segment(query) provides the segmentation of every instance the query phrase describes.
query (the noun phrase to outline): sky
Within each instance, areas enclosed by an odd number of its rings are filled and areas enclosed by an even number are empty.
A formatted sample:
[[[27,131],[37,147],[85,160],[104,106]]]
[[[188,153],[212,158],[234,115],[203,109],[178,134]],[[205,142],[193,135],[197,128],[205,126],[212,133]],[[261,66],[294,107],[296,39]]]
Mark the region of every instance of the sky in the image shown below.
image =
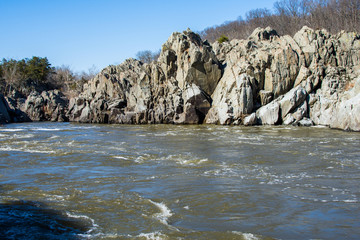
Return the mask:
[[[189,28],[196,32],[212,26],[219,25],[227,21],[237,20],[239,16],[245,17],[246,12],[258,8],[265,8],[272,9],[275,0],[259,0],[255,1],[243,0],[191,0],[171,1],[155,0],[151,1],[141,0],[124,1],[120,0],[0,0],[0,59],[8,59],[12,58],[18,60],[35,56],[47,57],[52,66],[68,66],[75,72],[87,71],[90,69],[98,71],[109,65],[122,63],[127,58],[135,58],[138,52],[144,50],[158,51],[167,40],[172,32],[181,32]]]

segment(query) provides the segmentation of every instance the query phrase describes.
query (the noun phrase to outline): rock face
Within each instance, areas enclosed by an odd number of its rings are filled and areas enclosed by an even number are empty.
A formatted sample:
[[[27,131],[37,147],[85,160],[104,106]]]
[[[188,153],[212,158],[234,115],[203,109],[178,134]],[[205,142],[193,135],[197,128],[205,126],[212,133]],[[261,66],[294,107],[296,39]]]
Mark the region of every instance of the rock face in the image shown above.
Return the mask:
[[[65,115],[68,103],[67,99],[57,90],[52,90],[50,91],[45,91],[41,93],[36,92],[32,92],[26,99],[24,98],[18,97],[16,93],[13,94],[4,98],[2,98],[4,102],[8,112],[8,120],[5,122],[18,122],[41,121],[68,121]],[[1,96],[0,98],[0,109],[2,113],[1,100]]]
[[[57,91],[30,94],[26,100],[21,101],[10,98],[0,98],[1,121],[5,122],[24,119],[28,116],[31,120],[70,121],[90,123],[114,123],[135,124],[158,123],[193,124],[205,123],[214,124],[241,124],[245,125],[266,124],[279,124],[309,126],[316,124],[347,130],[360,131],[360,36],[355,33],[341,32],[332,36],[325,30],[314,30],[305,26],[293,36],[279,36],[273,28],[257,28],[246,40],[233,40],[229,42],[210,44],[195,33],[189,30],[182,33],[173,33],[162,47],[158,61],[146,64],[130,58],[118,66],[110,66],[104,69],[84,86],[83,91],[80,95],[68,101]]]
[[[85,91],[78,97],[70,100],[69,109],[67,115],[71,121],[102,123],[124,123],[131,124],[154,123],[172,123],[193,124],[202,123],[211,105],[211,96],[221,76],[221,66],[209,44],[201,40],[199,36],[191,31],[182,33],[173,33],[163,47],[157,63],[145,64],[131,58],[118,66],[108,66],[84,87]]]
[[[356,130],[360,127],[358,121],[360,112],[357,104],[359,91],[355,84],[360,73],[360,36],[354,33],[347,33],[343,32],[332,36],[324,30],[315,31],[307,27],[303,27],[293,38],[289,36],[278,36],[275,30],[270,28],[262,29],[258,28],[245,40],[234,40],[220,44],[216,42],[213,47],[214,51],[225,67],[223,75],[212,96],[213,104],[206,118],[206,123],[233,124],[242,123],[246,125],[252,125],[254,116],[251,112],[255,112],[257,124],[281,124],[310,125],[309,122],[342,129]],[[247,94],[247,99],[242,98],[240,93],[244,91],[239,86],[237,79],[245,75],[248,83],[246,89],[252,89],[252,95]],[[234,91],[238,94],[234,98]],[[250,106],[245,110],[243,106]]]
[[[11,120],[8,110],[8,108],[7,103],[3,95],[1,93],[0,95],[0,124],[5,123],[9,123]]]
[[[45,91],[40,94],[36,92],[32,92],[27,98],[24,104],[21,105],[20,110],[27,114],[28,117],[33,121],[67,121],[65,115],[67,104],[67,99],[57,90],[52,90],[50,91]]]
[[[254,99],[252,85],[252,81],[255,80],[245,73],[244,73],[234,78],[233,76],[223,77],[219,83],[213,95],[213,105],[206,117],[206,123],[230,124],[236,120],[242,118],[246,114],[252,113],[254,103]]]

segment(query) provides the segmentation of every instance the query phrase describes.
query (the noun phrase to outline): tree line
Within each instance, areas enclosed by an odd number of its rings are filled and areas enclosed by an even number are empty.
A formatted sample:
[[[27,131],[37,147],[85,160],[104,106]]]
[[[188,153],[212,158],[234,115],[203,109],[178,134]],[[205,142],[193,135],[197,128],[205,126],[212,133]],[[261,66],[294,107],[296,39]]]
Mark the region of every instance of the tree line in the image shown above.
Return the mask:
[[[360,0],[281,0],[274,3],[273,11],[265,8],[262,8],[249,11],[244,18],[240,17],[234,21],[227,22],[219,26],[210,27],[200,32],[201,37],[211,42],[219,40],[221,36],[226,36],[229,40],[234,39],[244,39],[248,37],[256,27],[260,27],[264,28],[269,26],[276,30],[279,35],[293,35],[305,25],[314,29],[325,29],[332,33],[336,33],[342,30],[349,31],[360,31]]]
[[[77,91],[81,91],[84,83],[95,76],[96,72],[96,69],[91,69],[87,72],[75,73],[68,66],[52,67],[50,63],[46,57],[41,57],[33,56],[35,57],[18,60],[12,59],[2,59],[0,62],[0,93],[7,95],[15,93],[25,96],[34,90],[40,92],[46,90],[59,89],[65,92]]]

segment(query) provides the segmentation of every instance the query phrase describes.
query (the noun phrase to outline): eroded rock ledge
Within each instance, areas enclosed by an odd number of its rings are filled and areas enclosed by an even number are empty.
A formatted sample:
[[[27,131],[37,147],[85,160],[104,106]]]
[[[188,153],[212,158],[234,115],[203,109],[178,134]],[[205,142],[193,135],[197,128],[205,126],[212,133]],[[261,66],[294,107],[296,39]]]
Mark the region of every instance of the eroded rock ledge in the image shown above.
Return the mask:
[[[136,124],[159,123],[194,124],[208,123],[213,124],[241,124],[246,125],[267,124],[322,125],[347,130],[360,131],[360,36],[356,33],[341,32],[332,36],[325,30],[316,30],[304,27],[293,36],[279,36],[273,28],[262,29],[258,27],[247,40],[234,40],[230,42],[210,44],[202,39],[194,32],[173,33],[163,47],[158,61],[147,65],[131,58],[117,66],[110,66],[104,69],[93,79],[84,86],[84,91],[77,97],[67,100],[57,92],[30,95],[23,103],[8,104],[15,99],[0,97],[0,118],[5,122],[11,122],[14,117],[27,116],[34,120],[69,121],[91,123],[119,123]],[[4,109],[11,110],[13,114],[6,114]]]

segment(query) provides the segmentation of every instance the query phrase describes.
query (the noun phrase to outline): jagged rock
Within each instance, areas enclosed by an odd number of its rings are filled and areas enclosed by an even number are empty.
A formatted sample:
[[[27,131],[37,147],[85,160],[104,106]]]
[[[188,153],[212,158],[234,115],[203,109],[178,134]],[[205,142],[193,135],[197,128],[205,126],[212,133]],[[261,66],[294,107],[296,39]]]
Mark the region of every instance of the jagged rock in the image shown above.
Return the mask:
[[[93,123],[127,123],[131,124],[160,123],[195,124],[201,123],[230,124],[282,124],[305,125],[318,124],[343,129],[360,131],[359,123],[360,75],[360,36],[356,33],[341,32],[333,36],[325,30],[314,30],[304,26],[294,37],[280,36],[271,28],[258,28],[245,40],[233,40],[229,42],[209,44],[201,40],[200,36],[189,30],[182,33],[173,33],[163,47],[157,62],[145,64],[131,58],[117,66],[110,66],[104,69],[84,86],[82,93],[68,101],[57,91],[30,94],[26,100],[12,95],[0,99],[1,118],[3,122],[24,121],[28,115],[34,121],[71,121]]]
[[[78,97],[70,101],[68,115],[71,121],[92,122],[127,123],[202,123],[211,105],[210,95],[214,90],[217,83],[221,76],[220,64],[212,50],[211,46],[201,40],[200,36],[190,31],[182,33],[174,33],[163,46],[157,63],[145,64],[133,59],[129,59],[117,66],[110,66],[104,69],[84,87],[84,92]]]
[[[273,29],[269,27],[268,27],[264,29],[259,27],[258,29],[257,27],[249,37],[249,39],[256,41],[270,40],[271,38],[275,37],[279,37],[278,33]]]
[[[11,120],[8,110],[7,103],[3,95],[1,93],[0,96],[0,124],[3,123],[9,123]]]
[[[311,75],[311,71],[307,68],[305,66],[301,66],[301,67],[295,81],[294,86],[295,87],[299,85],[304,81],[306,81],[307,78]]]
[[[297,107],[293,112],[292,110],[291,116],[293,116],[296,121],[300,121],[302,119],[306,117],[308,117],[308,103],[305,101]]]
[[[33,121],[67,121],[65,114],[67,106],[67,100],[62,93],[57,90],[52,90],[50,91],[44,91],[40,94],[34,91],[27,98],[24,104],[20,107],[21,111],[25,112],[29,118]]]
[[[290,112],[305,101],[307,95],[306,90],[299,86],[299,87],[294,88],[287,93],[279,100],[278,101],[280,105],[281,111],[281,117],[283,118]]]
[[[335,128],[347,130],[360,131],[360,77],[352,82],[348,83],[348,87],[345,87],[346,90],[342,93],[332,93],[333,98],[329,97],[327,99],[330,103],[327,110],[327,113],[331,112],[332,115],[328,117],[327,121],[325,125],[329,125],[331,128]],[[323,92],[323,95],[318,95],[321,99],[325,97]],[[323,110],[323,108],[320,109]]]
[[[283,123],[284,125],[288,125],[292,124],[295,125],[302,121],[304,119],[308,119],[308,105],[306,101],[303,102],[303,103],[296,108],[295,109],[295,110],[288,114],[283,118]]]
[[[229,75],[224,75],[224,76],[219,83],[213,95],[212,94],[213,101],[212,103],[213,105],[205,120],[206,123],[210,123],[229,124],[237,120],[241,119],[243,115],[251,113],[253,109],[253,91],[252,87],[251,78],[245,73],[244,73],[236,77]]]
[[[265,105],[271,102],[272,101],[274,96],[272,92],[263,90],[260,90],[259,94],[260,98],[261,105]]]
[[[183,33],[173,33],[165,44],[163,44],[159,59],[162,69],[164,69],[167,74],[167,78],[174,77],[178,82],[178,86],[183,90],[186,86],[186,84],[191,84],[193,83],[200,87],[206,94],[211,95],[213,92],[221,76],[221,66],[211,47],[208,43],[201,40],[200,36],[191,31],[186,31]]]
[[[207,96],[205,92],[202,91],[199,87],[194,84],[191,84],[183,93],[183,98],[185,101],[184,117],[183,121],[180,121],[180,123],[192,124],[197,123],[195,124],[202,123],[206,115],[209,110],[211,105],[210,103],[209,96]],[[179,123],[179,120],[174,121]]]

